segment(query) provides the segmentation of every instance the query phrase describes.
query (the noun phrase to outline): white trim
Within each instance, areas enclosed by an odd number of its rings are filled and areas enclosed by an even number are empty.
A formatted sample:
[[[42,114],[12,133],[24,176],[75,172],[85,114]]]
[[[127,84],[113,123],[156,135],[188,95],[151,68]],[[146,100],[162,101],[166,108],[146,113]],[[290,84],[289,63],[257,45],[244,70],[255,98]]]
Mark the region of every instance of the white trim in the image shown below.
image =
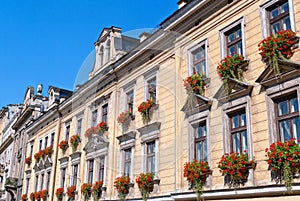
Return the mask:
[[[246,48],[245,31],[245,20],[244,16],[234,22],[228,25],[219,31],[220,47],[220,59],[222,59],[228,55],[227,52],[226,40],[225,33],[230,30],[239,25],[241,26],[242,38],[242,49],[244,58],[246,58]]]
[[[205,71],[204,71],[206,76],[208,76],[209,72],[208,74],[208,68],[209,70],[208,65],[208,39],[204,39],[204,40],[195,45],[187,50],[187,55],[188,61],[187,59],[188,65],[188,74],[190,77],[193,73],[192,65],[193,57],[192,59],[193,54],[192,53],[196,50],[200,48],[200,47],[204,45],[205,49],[204,51],[205,53]]]
[[[271,34],[269,28],[268,13],[267,9],[276,3],[277,3],[281,0],[268,0],[270,1],[266,1],[264,4],[260,5],[260,15],[261,27],[262,37],[265,38],[269,36]],[[288,0],[289,8],[289,14],[291,26],[292,31],[296,32],[296,28],[295,15],[294,11],[293,0]]]

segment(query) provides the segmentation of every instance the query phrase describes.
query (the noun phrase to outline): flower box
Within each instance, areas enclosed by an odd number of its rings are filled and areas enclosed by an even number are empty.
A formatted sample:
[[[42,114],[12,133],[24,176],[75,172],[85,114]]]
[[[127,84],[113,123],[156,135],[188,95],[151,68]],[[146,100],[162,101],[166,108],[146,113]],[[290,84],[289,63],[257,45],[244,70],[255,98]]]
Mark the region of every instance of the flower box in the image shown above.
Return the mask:
[[[196,192],[198,199],[202,195],[203,187],[206,183],[207,177],[212,174],[212,169],[211,171],[207,161],[201,161],[193,160],[195,161],[185,163],[184,168],[184,177],[186,177],[188,182],[190,183],[192,188]]]
[[[205,79],[206,79],[206,75],[204,74],[200,74],[196,73],[188,77],[184,80],[184,86],[187,91],[188,94],[192,92],[196,94],[203,95],[204,93],[205,88],[206,84]]]
[[[254,160],[249,160],[248,154],[246,153],[241,154],[237,153],[232,153],[228,154],[224,154],[218,164],[218,168],[220,169],[220,172],[228,178],[228,182],[227,183],[229,187],[233,187],[235,188],[241,186],[239,185],[244,185],[247,180],[249,174],[249,170],[255,168],[256,164]]]
[[[153,191],[154,187],[154,174],[152,173],[140,173],[138,177],[136,178],[136,182],[138,185],[138,187],[142,195],[143,201],[146,201],[149,197],[150,193]]]
[[[275,34],[268,37],[264,39],[258,44],[259,52],[262,58],[263,62],[264,62],[272,67],[276,76],[280,76],[281,74],[278,64],[278,59],[285,60],[290,59],[294,53],[293,49],[297,47],[298,47],[299,39],[300,38],[296,36],[296,33],[291,30],[282,30],[284,31],[279,31]]]
[[[71,186],[67,188],[67,192],[66,192],[68,197],[69,197],[70,200],[75,200],[75,198],[76,186]]]
[[[70,142],[72,149],[73,153],[76,151],[77,147],[81,140],[79,135],[77,134],[72,136],[71,135]]]
[[[97,181],[97,183],[96,181],[94,185],[93,183],[92,189],[92,193],[94,200],[98,200],[101,196],[102,193],[103,181]]]
[[[27,201],[27,194],[23,194],[21,197],[21,201]]]
[[[120,200],[124,201],[129,192],[130,186],[129,187],[130,182],[130,178],[127,176],[121,176],[123,177],[119,177],[115,179],[114,183],[114,187],[117,189]]]
[[[92,134],[96,134],[103,135],[106,130],[107,132],[108,128],[107,123],[103,121],[101,122],[97,125],[93,127],[87,129],[84,135],[84,136],[89,138]]]
[[[29,167],[32,161],[32,157],[30,156],[26,158],[25,159],[25,165],[26,163]]]
[[[151,100],[149,98],[148,100],[141,103],[138,107],[138,112],[141,114],[142,118],[144,124],[148,124],[150,121],[150,115],[151,117],[150,112],[151,110],[155,109],[156,104]]]
[[[64,193],[64,188],[57,188],[55,194],[58,200],[62,200]]]
[[[228,82],[229,78],[238,79],[236,80],[242,81],[243,77],[243,70],[244,72],[247,68],[249,61],[244,59],[245,58],[241,55],[235,54],[237,55],[230,55],[221,60],[218,66],[217,67],[217,71],[224,84],[225,89],[228,91]]]
[[[85,201],[89,199],[88,198],[91,196],[92,190],[92,185],[89,183],[83,183],[81,187],[81,193],[83,194],[84,198]]]
[[[68,147],[68,142],[66,140],[62,140],[59,144],[59,147],[64,153]]]
[[[289,192],[292,190],[292,186],[293,176],[297,173],[299,172],[300,158],[300,148],[298,144],[296,143],[295,139],[292,139],[287,142],[283,142],[279,141],[274,143],[270,145],[270,148],[266,148],[266,157],[268,157],[267,161],[273,173],[277,173],[277,177],[275,179],[276,183],[278,183],[284,181],[286,187]]]

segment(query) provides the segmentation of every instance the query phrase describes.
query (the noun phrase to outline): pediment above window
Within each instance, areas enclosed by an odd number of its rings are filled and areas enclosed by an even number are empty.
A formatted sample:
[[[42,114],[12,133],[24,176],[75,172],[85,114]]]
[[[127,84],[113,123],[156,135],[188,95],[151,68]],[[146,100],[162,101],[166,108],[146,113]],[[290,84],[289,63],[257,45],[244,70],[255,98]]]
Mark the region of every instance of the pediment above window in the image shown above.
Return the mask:
[[[74,152],[76,153],[72,153],[70,156],[72,161],[80,158],[81,156],[81,152]]]
[[[250,94],[252,91],[253,87],[254,86],[247,83],[237,80],[238,79],[229,78],[228,81],[228,89],[226,89],[224,84],[221,86],[217,92],[214,97],[215,98],[222,104],[226,102],[231,101],[235,99],[243,97]]]
[[[287,81],[296,77],[299,77],[300,73],[300,63],[293,62],[286,60],[278,60],[278,65],[281,75],[279,76],[276,75],[272,66],[270,65],[268,65],[258,78],[256,81],[258,83],[264,87],[265,88],[267,88],[281,83]]]
[[[117,137],[116,137],[119,141],[119,142],[121,149],[124,149],[128,147],[133,147],[135,145],[135,141],[136,133],[135,131],[132,131],[128,132]]]
[[[63,157],[57,160],[61,161],[60,162],[60,164],[63,164],[68,162],[69,158],[66,156],[64,157]]]
[[[44,162],[44,167],[47,168],[51,167],[53,162],[52,163],[52,159],[49,157],[47,157]]]
[[[146,141],[151,141],[155,139],[159,138],[160,129],[161,123],[159,122],[155,122],[145,126],[138,129],[137,130],[139,131],[141,138],[141,143],[148,142]]]
[[[108,147],[109,142],[105,136],[97,134],[92,134],[89,138],[87,143],[85,147],[84,146],[84,150],[88,153],[94,152],[100,149],[103,149]]]
[[[198,113],[205,110],[209,109],[212,103],[212,100],[208,98],[201,95],[192,93],[193,94],[189,94],[187,99],[181,111],[185,112],[187,116],[189,116],[193,114]]]
[[[35,171],[35,172],[45,169],[44,164],[42,160],[41,160],[35,164],[33,168]]]

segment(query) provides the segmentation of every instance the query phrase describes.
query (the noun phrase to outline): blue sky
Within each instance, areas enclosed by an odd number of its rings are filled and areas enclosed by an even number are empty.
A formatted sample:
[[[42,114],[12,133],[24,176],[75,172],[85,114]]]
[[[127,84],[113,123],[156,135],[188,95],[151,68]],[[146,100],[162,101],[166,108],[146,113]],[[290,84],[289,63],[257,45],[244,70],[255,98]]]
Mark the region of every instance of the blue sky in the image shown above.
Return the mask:
[[[46,94],[49,85],[55,86],[67,89],[72,90],[77,79],[77,75],[80,69],[87,57],[93,55],[94,48],[93,44],[97,39],[103,28],[113,26],[121,27],[124,33],[137,29],[154,28],[177,9],[177,0],[133,0],[129,1],[121,0],[108,1],[96,0],[47,0],[43,1],[37,0],[0,0],[0,70],[0,108],[8,104],[22,103],[27,86],[32,86],[36,88],[39,83],[44,84],[43,93]]]

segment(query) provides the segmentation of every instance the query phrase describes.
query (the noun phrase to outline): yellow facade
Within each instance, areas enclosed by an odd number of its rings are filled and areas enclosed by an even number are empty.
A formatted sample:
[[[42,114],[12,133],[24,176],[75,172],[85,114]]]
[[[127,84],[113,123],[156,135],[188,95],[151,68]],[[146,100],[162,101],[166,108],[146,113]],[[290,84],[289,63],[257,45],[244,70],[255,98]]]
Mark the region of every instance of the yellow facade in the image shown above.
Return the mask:
[[[300,191],[298,184],[299,179],[294,179],[293,196],[287,196],[285,187],[272,181],[265,155],[265,149],[279,137],[274,133],[272,102],[280,95],[289,94],[291,89],[296,95],[299,105],[299,70],[295,71],[293,75],[284,80],[270,84],[256,81],[267,67],[261,60],[257,45],[269,31],[264,32],[265,23],[264,12],[278,1],[266,1],[262,0],[244,1],[192,1],[163,22],[160,30],[148,37],[149,44],[141,43],[137,49],[126,54],[119,60],[96,67],[88,82],[79,88],[68,98],[60,103],[54,103],[46,113],[32,124],[26,131],[29,136],[26,153],[30,153],[30,143],[33,143],[33,154],[38,152],[41,138],[45,145],[45,137],[55,133],[55,137],[50,165],[44,160],[40,170],[35,167],[34,159],[30,166],[26,166],[24,175],[23,192],[28,194],[47,188],[47,180],[45,175],[42,186],[35,188],[36,175],[41,182],[41,174],[51,171],[48,200],[57,200],[55,193],[57,188],[63,187],[64,191],[74,183],[74,165],[78,164],[76,200],[84,200],[80,190],[81,185],[89,181],[89,165],[93,160],[92,176],[93,183],[103,178],[104,188],[100,200],[118,200],[118,193],[114,186],[114,179],[124,174],[124,152],[130,148],[131,166],[128,173],[133,184],[139,173],[147,171],[147,147],[153,142],[155,146],[154,178],[160,183],[154,185],[154,192],[150,194],[149,200],[197,200],[183,175],[183,164],[194,159],[193,125],[203,121],[208,128],[206,139],[208,143],[207,158],[213,174],[208,178],[203,197],[210,200],[273,200],[278,199],[268,196],[278,196],[284,200],[298,200]],[[230,136],[228,124],[233,113],[240,110],[244,111],[247,119],[246,135],[248,139],[248,151],[250,158],[254,158],[257,163],[255,170],[251,170],[247,182],[236,191],[224,185],[224,178],[217,167],[222,155],[230,151]],[[243,86],[241,90],[231,91],[233,97],[235,92],[239,95],[233,98],[225,95],[220,88],[223,84],[217,73],[216,66],[226,54],[221,49],[225,49],[224,38],[234,25],[241,27],[242,36],[243,55],[250,62],[243,74]],[[199,45],[205,45],[206,55],[206,67],[205,72],[209,80],[203,96],[210,102],[203,105],[207,108],[190,115],[182,111],[187,99],[186,91],[183,86],[183,79],[192,74],[190,54]],[[138,111],[138,105],[148,98],[149,83],[153,80],[156,84],[156,109],[152,111],[151,121],[145,125]],[[134,119],[127,130],[123,129],[116,119],[128,107],[127,96],[132,90],[134,94],[133,105]],[[94,142],[89,138],[84,136],[85,131],[92,126],[93,121],[100,122],[104,119],[103,115],[107,115],[108,130]],[[300,0],[289,0],[290,16],[293,31],[299,36],[300,18]],[[63,140],[69,140],[72,135],[78,133],[78,122],[81,118],[80,142],[75,152],[69,147],[65,153],[57,146]],[[127,199],[142,199],[136,183],[130,190]],[[300,52],[298,47],[290,60],[299,68]],[[104,165],[104,176],[99,174],[102,161]],[[100,37],[99,43],[104,43],[106,35]],[[97,110],[96,119],[93,118],[93,112]],[[67,200],[68,196],[64,194],[63,199]],[[95,48],[101,48],[98,43]],[[106,105],[108,109],[105,114]]]

